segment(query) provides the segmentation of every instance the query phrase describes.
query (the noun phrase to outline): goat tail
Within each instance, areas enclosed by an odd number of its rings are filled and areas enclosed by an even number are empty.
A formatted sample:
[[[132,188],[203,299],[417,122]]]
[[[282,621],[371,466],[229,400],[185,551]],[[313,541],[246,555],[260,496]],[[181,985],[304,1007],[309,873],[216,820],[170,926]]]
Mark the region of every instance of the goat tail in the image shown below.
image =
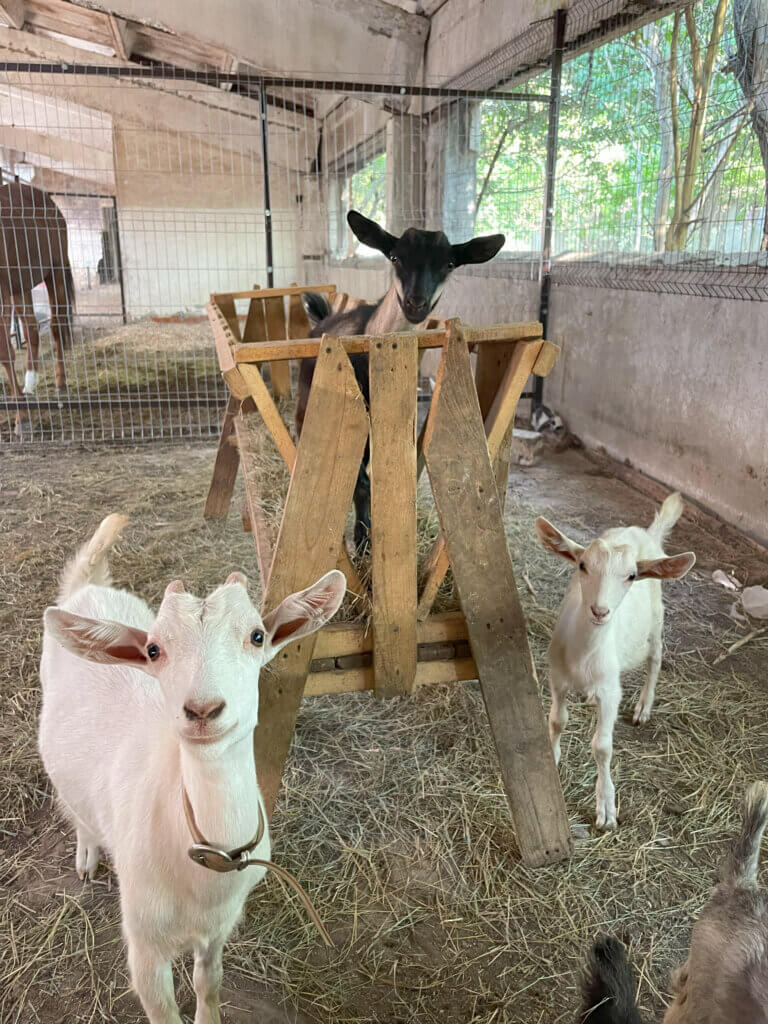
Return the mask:
[[[111,575],[107,556],[109,551],[118,539],[129,520],[127,516],[119,514],[111,514],[105,518],[89,541],[83,545],[65,567],[61,576],[58,601],[63,602],[80,589],[89,584],[105,586],[111,585]]]
[[[662,545],[673,528],[682,515],[684,506],[680,492],[674,492],[667,497],[657,511],[648,532],[656,538]]]
[[[741,828],[734,842],[722,872],[723,880],[726,884],[745,886],[756,885],[761,843],[763,835],[768,825],[768,783],[760,781],[753,784],[746,793],[743,803]]]
[[[328,300],[324,295],[314,292],[304,292],[301,296],[302,304],[310,325],[313,330],[317,325],[331,315],[332,310]]]
[[[644,1024],[638,1012],[635,997],[636,984],[633,971],[627,959],[624,945],[615,937],[602,935],[597,938],[590,951],[582,981],[582,1007],[580,1024]]]

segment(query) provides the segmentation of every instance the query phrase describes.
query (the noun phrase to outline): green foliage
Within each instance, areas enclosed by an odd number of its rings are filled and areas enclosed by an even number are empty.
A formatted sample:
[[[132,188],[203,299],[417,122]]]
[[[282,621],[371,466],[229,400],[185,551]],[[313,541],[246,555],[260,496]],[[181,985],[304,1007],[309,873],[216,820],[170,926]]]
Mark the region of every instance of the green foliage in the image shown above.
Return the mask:
[[[555,212],[554,252],[601,253],[648,253],[654,250],[654,225],[659,191],[664,189],[664,178],[671,179],[670,211],[674,204],[675,174],[660,175],[663,131],[670,132],[671,114],[668,100],[658,110],[655,90],[669,86],[673,15],[658,22],[657,54],[649,44],[648,29],[640,29],[566,63],[563,72]],[[728,67],[728,57],[735,53],[732,13],[729,9],[712,79],[701,155],[694,190],[700,200],[694,207],[685,250],[715,249],[722,252],[747,251],[759,248],[765,177],[758,146],[736,78]],[[485,101],[480,110],[481,147],[477,162],[478,196],[506,127],[507,132],[476,212],[476,226],[479,231],[506,230],[509,249],[534,250],[540,247],[548,112],[546,105]],[[693,93],[691,46],[684,20],[680,24],[677,63],[679,86],[678,132],[683,156],[689,139]],[[716,0],[702,0],[693,9],[699,44],[704,51],[710,37]],[[549,77],[547,73],[528,83],[531,92],[548,92]]]

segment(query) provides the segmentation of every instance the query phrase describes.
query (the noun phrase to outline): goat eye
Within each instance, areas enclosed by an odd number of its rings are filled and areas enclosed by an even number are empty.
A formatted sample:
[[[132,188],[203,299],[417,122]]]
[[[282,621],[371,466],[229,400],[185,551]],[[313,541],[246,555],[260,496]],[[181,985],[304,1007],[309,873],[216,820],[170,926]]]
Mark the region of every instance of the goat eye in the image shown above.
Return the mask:
[[[396,255],[392,255],[390,258],[391,263],[395,266],[399,265],[400,263],[400,259]]]
[[[636,578],[636,574],[635,572],[628,574],[628,581],[634,581]]]
[[[254,646],[259,646],[263,645],[264,639],[264,635],[262,631],[257,629],[253,631],[250,638],[251,642]]]
[[[582,560],[579,564],[579,569],[583,572],[587,572],[585,564]]]
[[[455,269],[456,265],[454,261],[449,261],[446,265],[446,269],[450,271],[454,269]]]
[[[147,644],[146,653],[148,657],[151,661],[156,660],[160,655],[161,651],[158,645],[154,643]]]

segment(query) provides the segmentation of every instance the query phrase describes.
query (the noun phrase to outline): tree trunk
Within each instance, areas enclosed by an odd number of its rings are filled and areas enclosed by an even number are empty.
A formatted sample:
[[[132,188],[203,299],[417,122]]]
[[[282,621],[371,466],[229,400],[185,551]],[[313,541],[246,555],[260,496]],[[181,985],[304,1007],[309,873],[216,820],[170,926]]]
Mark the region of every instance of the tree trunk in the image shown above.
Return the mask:
[[[674,154],[669,71],[668,62],[663,52],[660,27],[658,23],[650,23],[642,29],[642,53],[652,73],[654,86],[655,104],[659,121],[660,143],[660,162],[657,180],[653,225],[654,252],[664,252],[670,203],[672,182],[674,178]]]
[[[765,206],[761,250],[768,250],[768,0],[733,0],[733,12],[734,30],[737,47],[737,60],[735,72],[746,101],[752,104],[751,115],[752,126],[757,137],[764,169],[764,196]]]

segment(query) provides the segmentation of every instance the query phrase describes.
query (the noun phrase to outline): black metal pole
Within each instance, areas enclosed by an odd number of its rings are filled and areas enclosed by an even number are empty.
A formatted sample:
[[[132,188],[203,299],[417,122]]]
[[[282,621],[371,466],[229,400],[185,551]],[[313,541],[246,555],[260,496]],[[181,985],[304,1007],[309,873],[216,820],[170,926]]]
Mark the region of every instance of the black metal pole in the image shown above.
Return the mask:
[[[540,279],[539,319],[543,327],[543,336],[547,339],[551,281],[551,251],[554,211],[558,135],[561,91],[561,77],[567,14],[566,8],[555,11],[554,28],[554,41],[552,57],[545,178],[545,191]],[[532,409],[542,404],[543,392],[543,378],[536,376]]]
[[[122,322],[127,325],[127,317],[123,271],[120,237],[118,208],[116,196],[112,195],[112,200],[114,219],[115,247],[115,255],[120,289]]]
[[[267,287],[271,289],[274,285],[272,218],[270,186],[267,101],[266,90],[263,84],[259,91],[259,99],[261,130],[261,143],[263,190],[265,226]]]

